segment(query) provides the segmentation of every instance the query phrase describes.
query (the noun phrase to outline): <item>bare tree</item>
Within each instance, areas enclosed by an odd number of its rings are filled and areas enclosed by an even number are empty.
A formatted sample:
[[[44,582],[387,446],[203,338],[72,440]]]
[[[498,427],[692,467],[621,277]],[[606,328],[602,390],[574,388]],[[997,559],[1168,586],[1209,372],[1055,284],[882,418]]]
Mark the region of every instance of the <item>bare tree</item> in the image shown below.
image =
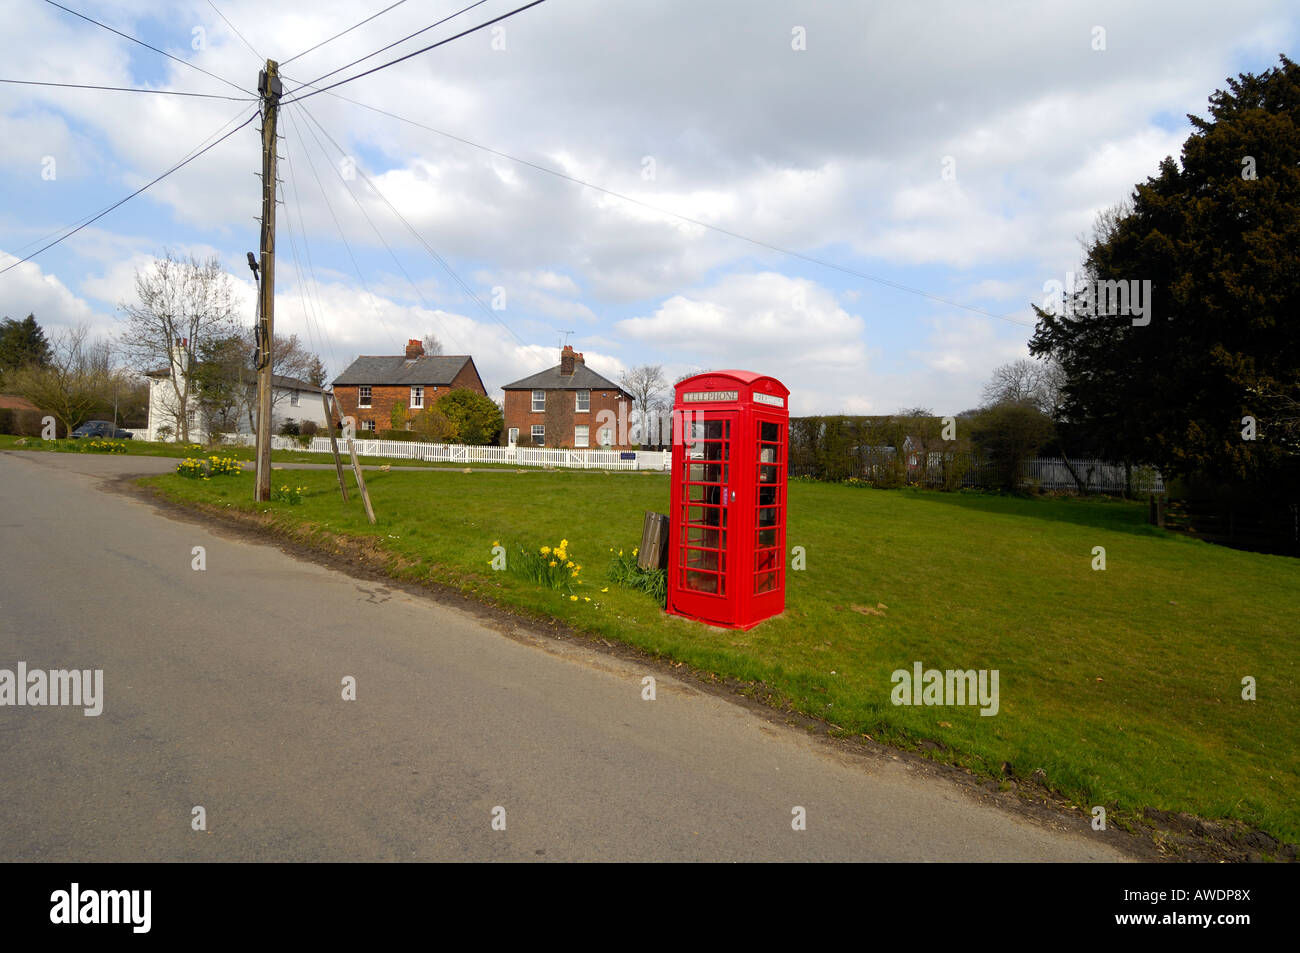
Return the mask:
[[[136,303],[120,305],[128,322],[120,339],[123,349],[137,370],[149,370],[161,366],[165,367],[174,400],[171,411],[182,439],[188,442],[191,380],[188,370],[201,341],[229,334],[235,330],[236,310],[232,280],[222,269],[216,255],[201,263],[193,257],[182,259],[165,250],[164,256],[135,275]]]
[[[1054,416],[1060,405],[1062,388],[1065,382],[1064,370],[1056,362],[1021,359],[996,368],[982,392],[983,399],[988,406],[1005,403],[1030,404],[1047,416]]]
[[[60,334],[54,343],[50,363],[45,366],[30,364],[13,372],[5,379],[8,387],[57,419],[68,434],[80,424],[111,407],[113,403],[114,378],[111,363],[111,348],[102,340],[89,342],[89,326],[79,325]]]
[[[620,387],[633,397],[634,422],[640,425],[641,433],[640,443],[658,442],[650,432],[650,423],[653,412],[662,401],[666,382],[661,365],[641,365],[624,372],[620,380]]]
[[[424,337],[423,341],[424,353],[427,355],[439,355],[443,354],[443,345],[433,333],[427,333]]]

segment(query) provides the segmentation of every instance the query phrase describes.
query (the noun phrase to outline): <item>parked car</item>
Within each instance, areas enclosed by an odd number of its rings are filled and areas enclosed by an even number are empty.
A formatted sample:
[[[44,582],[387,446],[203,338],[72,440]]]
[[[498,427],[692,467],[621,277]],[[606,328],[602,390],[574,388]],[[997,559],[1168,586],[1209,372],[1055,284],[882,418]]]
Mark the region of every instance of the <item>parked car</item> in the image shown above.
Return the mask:
[[[92,420],[84,423],[74,429],[70,435],[73,439],[85,437],[111,439],[133,439],[133,432],[118,428],[110,421]]]

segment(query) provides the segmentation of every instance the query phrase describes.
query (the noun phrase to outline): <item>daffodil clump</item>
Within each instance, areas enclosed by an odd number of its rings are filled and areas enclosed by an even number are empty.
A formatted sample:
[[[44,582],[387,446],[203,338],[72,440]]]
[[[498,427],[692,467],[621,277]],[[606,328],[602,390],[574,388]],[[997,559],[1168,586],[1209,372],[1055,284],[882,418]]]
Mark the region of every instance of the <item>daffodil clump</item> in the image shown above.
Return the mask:
[[[212,455],[205,460],[187,457],[178,464],[176,472],[180,475],[189,478],[208,480],[215,476],[236,476],[243,472],[238,460],[232,457],[223,457]]]
[[[184,458],[177,466],[176,471],[180,476],[193,479],[207,479],[205,467],[203,461],[193,458]]]
[[[580,591],[586,584],[582,578],[583,566],[570,551],[568,539],[561,539],[558,544],[541,546],[535,549],[517,547],[517,555],[511,557],[508,568],[514,574],[545,587],[559,591],[560,596],[570,602],[589,604],[594,608],[599,608],[599,603]]]
[[[231,476],[239,474],[243,471],[239,461],[232,457],[222,457],[215,455],[208,457],[208,476]]]
[[[280,485],[271,487],[271,501],[283,502],[289,505],[297,505],[303,503],[303,493],[307,488],[303,486]]]
[[[127,451],[127,447],[124,441],[93,439],[80,441],[79,449],[92,452],[111,453],[120,453],[125,454]]]

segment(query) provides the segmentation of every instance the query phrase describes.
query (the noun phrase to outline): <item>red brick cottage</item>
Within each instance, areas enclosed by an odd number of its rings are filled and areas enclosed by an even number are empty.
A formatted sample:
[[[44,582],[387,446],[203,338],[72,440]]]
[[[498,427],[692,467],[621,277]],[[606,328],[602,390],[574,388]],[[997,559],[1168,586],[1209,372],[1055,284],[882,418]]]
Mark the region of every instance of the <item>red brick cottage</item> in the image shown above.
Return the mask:
[[[616,384],[587,367],[583,355],[567,345],[562,350],[559,365],[504,386],[504,417],[506,442],[523,446],[542,446],[556,448],[594,448],[629,449],[630,445],[617,443],[620,437],[626,439],[626,429],[633,407],[633,398]]]
[[[410,339],[404,356],[360,356],[332,382],[340,414],[355,417],[357,431],[390,430],[392,410],[397,400],[404,402],[409,415],[413,416],[453,389],[466,389],[486,396],[486,392],[471,355],[425,355],[422,341]]]

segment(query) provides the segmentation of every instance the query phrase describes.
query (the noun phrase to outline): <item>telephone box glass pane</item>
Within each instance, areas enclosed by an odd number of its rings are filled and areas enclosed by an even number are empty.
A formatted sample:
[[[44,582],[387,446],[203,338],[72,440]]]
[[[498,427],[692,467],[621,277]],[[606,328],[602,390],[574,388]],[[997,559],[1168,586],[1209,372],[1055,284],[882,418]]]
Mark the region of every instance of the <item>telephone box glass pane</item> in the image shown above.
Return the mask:
[[[775,547],[777,544],[777,529],[759,529],[757,537],[757,543],[759,547]]]
[[[701,592],[720,594],[719,575],[710,572],[689,571],[685,572],[685,588]]]
[[[687,506],[686,511],[686,520],[688,524],[701,525],[709,527],[726,527],[726,512],[722,507],[704,506]]]
[[[687,498],[690,503],[704,503],[712,505],[721,505],[723,488],[717,485],[687,484]]]
[[[699,569],[713,571],[717,571],[722,568],[720,555],[717,551],[711,550],[686,549],[686,566],[690,569]]]
[[[777,462],[777,447],[769,445],[763,445],[760,451],[759,459],[760,463],[773,464]]]
[[[761,506],[775,506],[777,502],[777,486],[773,485],[763,485],[758,488],[758,504]]]
[[[703,450],[703,459],[707,461],[719,461],[727,459],[727,453],[728,443],[723,441],[707,441],[702,444]]]
[[[690,440],[710,440],[729,439],[729,421],[709,420],[692,422]]]
[[[760,465],[759,470],[759,483],[764,484],[774,484],[778,482],[778,469],[776,466],[764,465]]]
[[[699,464],[693,463],[688,468],[688,481],[695,483],[722,483],[727,481],[727,465],[714,463],[710,464]]]
[[[777,574],[774,572],[767,572],[759,574],[755,578],[755,593],[763,593],[775,590],[777,581]]]
[[[686,527],[686,543],[691,546],[712,549],[725,548],[725,531],[697,526]]]
[[[761,527],[778,526],[778,507],[767,507],[759,509],[758,514],[758,525]]]
[[[779,424],[772,422],[761,422],[760,427],[760,442],[775,443],[779,441]]]

